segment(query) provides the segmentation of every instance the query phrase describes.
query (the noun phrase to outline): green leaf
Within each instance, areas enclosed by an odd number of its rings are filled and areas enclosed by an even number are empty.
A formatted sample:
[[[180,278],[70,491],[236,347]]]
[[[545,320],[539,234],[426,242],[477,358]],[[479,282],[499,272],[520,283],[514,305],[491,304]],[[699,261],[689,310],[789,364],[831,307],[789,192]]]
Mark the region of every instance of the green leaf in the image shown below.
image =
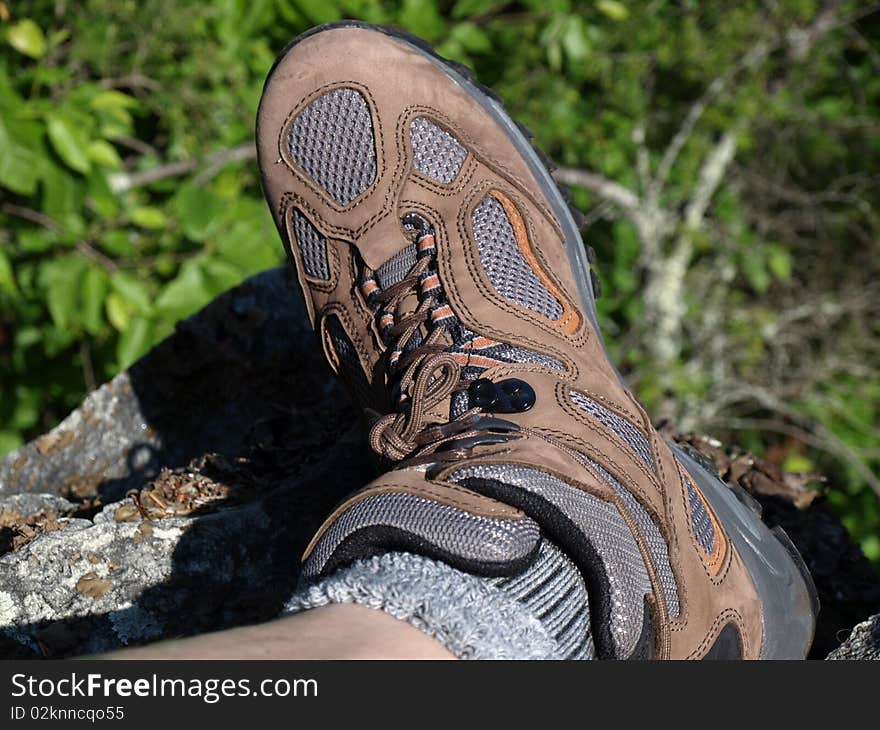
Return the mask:
[[[159,295],[156,300],[156,308],[167,317],[173,320],[182,319],[192,314],[208,303],[212,298],[212,293],[202,271],[197,261],[191,260],[184,263],[176,278],[169,283]]]
[[[212,298],[217,296],[223,292],[241,283],[242,275],[238,269],[230,264],[222,260],[214,258],[210,258],[205,260],[202,265],[202,271],[204,278],[206,289]]]
[[[774,246],[768,250],[768,266],[773,275],[780,281],[786,282],[791,279],[792,263],[791,256],[787,250],[778,246]]]
[[[104,140],[95,140],[88,145],[87,154],[91,161],[103,167],[114,169],[118,169],[122,166],[122,162],[117,151],[111,144]]]
[[[0,116],[0,184],[12,191],[24,195],[30,195],[35,192],[39,174],[34,155],[28,147],[18,144],[13,140],[10,132]]]
[[[596,6],[599,11],[614,21],[625,21],[629,16],[629,10],[623,3],[616,0],[598,0]]]
[[[45,299],[54,324],[60,330],[67,330],[76,321],[80,282],[87,265],[82,257],[75,255],[69,255],[42,263],[40,270],[40,282],[44,291]]]
[[[310,21],[314,24],[319,24],[329,22],[343,17],[336,3],[330,2],[327,0],[297,0],[296,5],[299,11]]]
[[[106,233],[100,241],[101,249],[114,256],[128,256],[132,255],[135,249],[133,242],[134,235],[131,231],[124,229],[114,229]]]
[[[90,107],[96,110],[125,109],[135,108],[139,106],[139,102],[133,97],[119,91],[111,89],[99,93],[92,98],[89,103]]]
[[[103,312],[104,308],[104,302],[109,286],[108,276],[104,269],[96,267],[90,267],[86,272],[82,280],[81,301],[81,320],[86,331],[94,335],[100,334],[104,324]]]
[[[466,51],[473,53],[483,53],[491,51],[492,47],[491,41],[486,33],[475,24],[466,22],[459,24],[452,29],[451,38],[459,42]]]
[[[566,20],[561,38],[561,42],[566,54],[571,61],[576,62],[582,61],[587,55],[590,49],[589,42],[587,36],[587,29],[583,20],[577,16],[572,16]]]
[[[18,448],[23,444],[23,440],[19,434],[8,430],[0,431],[0,457]]]
[[[124,332],[127,328],[131,317],[131,307],[127,304],[125,299],[114,290],[106,297],[105,304],[105,309],[108,320],[115,329],[120,332]]]
[[[140,206],[132,210],[129,215],[132,222],[140,227],[148,229],[159,229],[163,227],[167,224],[167,219],[163,211],[158,208],[151,206]]]
[[[147,287],[140,281],[131,275],[121,271],[117,271],[112,274],[111,279],[111,287],[133,310],[141,314],[146,315],[152,313],[153,305]]]
[[[85,188],[83,182],[66,168],[48,162],[43,165],[43,190],[42,203],[44,212],[59,221],[68,215],[81,211]]]
[[[504,4],[503,0],[458,0],[455,5],[452,12],[452,17],[456,19],[462,19],[485,13],[498,7]]]
[[[172,205],[176,216],[185,234],[194,241],[204,241],[212,231],[223,224],[222,215],[228,204],[218,196],[205,188],[190,185],[184,185],[174,198]]]
[[[118,365],[121,370],[127,368],[148,351],[152,342],[154,330],[154,325],[150,319],[143,317],[136,317],[130,321],[129,325],[122,334],[117,344],[117,351]]]
[[[42,30],[32,19],[23,19],[9,27],[7,34],[7,41],[15,50],[33,59],[41,59],[46,51],[46,40]]]
[[[37,229],[20,229],[16,234],[16,243],[19,251],[30,253],[43,253],[51,249],[57,242],[57,237],[54,233],[41,228]]]
[[[111,191],[105,174],[99,172],[88,177],[88,196],[87,201],[90,208],[101,218],[107,220],[114,219],[118,214],[120,207],[120,202],[116,195]]]
[[[436,0],[403,0],[399,18],[400,25],[411,32],[433,41],[442,35],[444,27],[444,23],[438,12]]]
[[[17,288],[15,278],[11,263],[6,253],[0,248],[0,291],[4,290],[12,294],[17,294]]]
[[[782,465],[783,471],[795,473],[807,473],[814,470],[815,466],[811,459],[805,455],[795,452],[791,452],[786,455]]]
[[[60,116],[52,114],[46,117],[48,135],[54,149],[65,163],[71,168],[86,175],[91,169],[91,164],[88,155],[88,142],[83,133],[70,121]]]

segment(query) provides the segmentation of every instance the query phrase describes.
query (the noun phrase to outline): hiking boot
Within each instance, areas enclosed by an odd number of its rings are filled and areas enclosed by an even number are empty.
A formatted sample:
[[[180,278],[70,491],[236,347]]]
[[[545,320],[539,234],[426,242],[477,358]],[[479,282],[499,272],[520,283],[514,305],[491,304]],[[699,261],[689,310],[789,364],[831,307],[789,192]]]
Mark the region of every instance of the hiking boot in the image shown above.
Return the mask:
[[[810,645],[817,606],[810,578],[784,533],[767,530],[756,510],[689,454],[662,440],[607,358],[598,327],[594,300],[598,286],[572,214],[526,134],[464,68],[438,57],[424,42],[398,32],[351,21],[320,27],[300,36],[280,55],[266,83],[258,118],[257,140],[264,190],[330,366],[342,377],[366,414],[372,446],[389,471],[341,505],[321,528],[306,552],[304,571],[309,578],[324,575],[348,562],[384,551],[405,550],[437,558],[460,570],[523,586],[522,601],[542,596],[567,655],[618,658],[802,658]],[[566,565],[578,578],[560,583]]]

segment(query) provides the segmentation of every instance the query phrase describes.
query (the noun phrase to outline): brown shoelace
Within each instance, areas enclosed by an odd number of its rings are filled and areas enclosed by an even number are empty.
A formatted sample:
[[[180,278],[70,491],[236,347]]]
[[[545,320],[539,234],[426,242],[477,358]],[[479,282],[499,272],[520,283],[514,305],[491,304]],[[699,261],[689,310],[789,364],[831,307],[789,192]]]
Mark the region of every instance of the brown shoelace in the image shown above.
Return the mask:
[[[412,350],[401,355],[395,366],[395,371],[401,373],[397,382],[399,392],[409,394],[402,399],[398,411],[380,417],[372,426],[369,437],[370,446],[379,455],[393,462],[398,462],[430,447],[439,445],[452,437],[465,438],[479,434],[483,430],[478,427],[480,408],[471,408],[447,423],[433,424],[427,422],[428,414],[438,405],[446,401],[454,393],[468,389],[468,382],[461,378],[461,366],[442,341],[446,328],[437,326],[432,328],[421,344]],[[389,340],[394,343],[394,349],[402,352],[412,337],[430,318],[431,310],[439,304],[433,295],[428,294],[421,299],[415,311],[394,324],[386,333]],[[376,295],[375,300],[382,305],[378,317],[383,312],[393,312],[404,297],[414,291],[418,293],[421,277],[431,264],[431,256],[419,259],[404,279]]]

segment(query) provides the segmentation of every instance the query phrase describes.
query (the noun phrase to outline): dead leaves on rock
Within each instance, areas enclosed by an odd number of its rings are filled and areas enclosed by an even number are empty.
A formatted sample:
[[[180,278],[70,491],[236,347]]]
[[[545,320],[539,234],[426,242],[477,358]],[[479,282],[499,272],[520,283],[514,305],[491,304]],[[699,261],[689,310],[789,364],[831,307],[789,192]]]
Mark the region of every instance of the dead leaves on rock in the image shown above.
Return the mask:
[[[803,510],[810,506],[814,499],[822,493],[816,486],[824,483],[827,478],[817,473],[797,473],[784,471],[774,464],[736,448],[726,448],[717,440],[709,436],[696,434],[672,435],[675,440],[696,450],[714,465],[719,475],[723,480],[737,483],[753,494],[779,497],[792,504],[798,509]]]
[[[248,460],[243,458],[231,460],[216,454],[209,454],[192,462],[185,468],[163,468],[157,477],[142,489],[129,492],[127,500],[114,511],[114,519],[118,522],[136,521],[140,519],[151,521],[159,520],[169,517],[190,515],[229,506],[254,497],[272,485],[255,475]]]
[[[95,572],[89,572],[80,577],[76,584],[76,590],[82,595],[96,600],[101,598],[109,591],[113,584],[109,580],[99,577]]]
[[[49,510],[40,510],[31,514],[23,515],[16,510],[4,510],[0,511],[0,555],[17,550],[31,541],[40,534],[64,529],[67,523],[60,520],[57,512]]]

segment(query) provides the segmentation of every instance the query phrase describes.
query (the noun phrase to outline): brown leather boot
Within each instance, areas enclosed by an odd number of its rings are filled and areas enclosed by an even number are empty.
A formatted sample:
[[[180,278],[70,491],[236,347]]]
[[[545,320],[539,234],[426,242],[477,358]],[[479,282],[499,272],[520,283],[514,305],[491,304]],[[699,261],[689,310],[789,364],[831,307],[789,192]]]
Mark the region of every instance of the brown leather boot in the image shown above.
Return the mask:
[[[309,313],[331,366],[345,380],[367,414],[371,444],[390,471],[340,506],[316,535],[305,556],[305,574],[319,576],[351,560],[388,550],[408,550],[440,559],[461,570],[509,581],[560,553],[577,568],[589,598],[589,622],[558,620],[558,638],[573,647],[592,644],[598,656],[618,658],[803,658],[811,641],[817,607],[814,590],[801,560],[783,533],[767,530],[749,499],[731,490],[688,454],[664,442],[606,357],[595,314],[595,281],[574,219],[540,157],[491,93],[473,81],[466,69],[441,59],[417,38],[351,21],[318,28],[298,38],[283,52],[269,76],[259,110],[258,148],[265,193],[301,285]]]

